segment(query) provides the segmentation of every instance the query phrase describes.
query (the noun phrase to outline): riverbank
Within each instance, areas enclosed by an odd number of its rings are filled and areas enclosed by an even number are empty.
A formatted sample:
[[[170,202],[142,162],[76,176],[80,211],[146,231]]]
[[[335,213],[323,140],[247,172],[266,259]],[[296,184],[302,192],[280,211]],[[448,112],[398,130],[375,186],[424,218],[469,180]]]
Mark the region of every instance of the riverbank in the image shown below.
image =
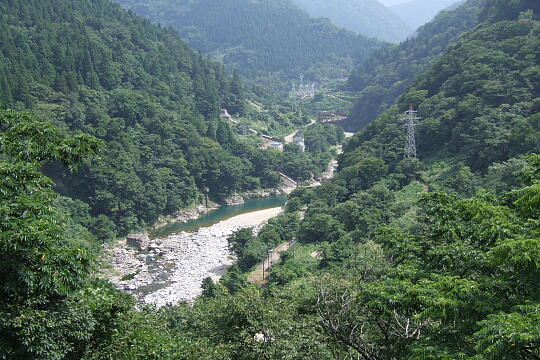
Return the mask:
[[[224,199],[219,203],[208,200],[208,207],[203,204],[194,205],[178,211],[174,215],[164,216],[160,217],[154,224],[145,231],[151,233],[175,223],[187,223],[219,209],[223,206],[241,205],[248,200],[261,199],[283,195],[288,195],[294,188],[291,189],[290,184],[284,182],[284,184],[277,188],[273,189],[259,189],[245,192],[230,196]]]
[[[189,221],[194,220],[219,208],[220,206],[219,204],[209,201],[208,207],[202,204],[195,205],[188,208],[183,209],[179,211],[173,216],[166,216],[160,217],[156,223],[151,227],[150,231],[156,230],[166,226],[172,223],[186,223]]]
[[[131,236],[104,249],[105,276],[120,289],[127,291],[137,297],[140,303],[151,304],[159,307],[169,304],[176,304],[182,301],[190,302],[202,293],[201,285],[204,278],[209,277],[217,281],[235,261],[229,250],[227,239],[232,233],[243,228],[254,227],[258,230],[267,221],[282,212],[282,207],[286,201],[286,196],[278,196],[271,192],[262,190],[249,194],[242,194],[242,201],[237,205],[217,206],[213,204],[208,209],[202,206],[197,206],[179,213],[173,218],[169,218],[164,224],[154,228],[150,232]],[[316,179],[311,186],[317,186],[333,176],[338,162],[334,160],[329,163],[327,170]],[[248,196],[258,197],[258,200],[244,200]],[[294,183],[287,193],[297,187]]]
[[[204,227],[192,232],[182,232],[153,239],[148,249],[141,251],[126,245],[125,241],[118,242],[115,246],[105,249],[105,253],[110,262],[112,269],[107,272],[107,276],[117,287],[133,294],[143,303],[155,305],[159,307],[169,304],[174,304],[184,301],[191,301],[202,293],[201,285],[203,278],[210,277],[216,281],[225,273],[227,269],[236,260],[231,255],[228,247],[227,238],[234,232],[244,228],[251,227],[260,228],[264,223],[282,212],[282,207],[276,207],[235,216],[208,227]]]

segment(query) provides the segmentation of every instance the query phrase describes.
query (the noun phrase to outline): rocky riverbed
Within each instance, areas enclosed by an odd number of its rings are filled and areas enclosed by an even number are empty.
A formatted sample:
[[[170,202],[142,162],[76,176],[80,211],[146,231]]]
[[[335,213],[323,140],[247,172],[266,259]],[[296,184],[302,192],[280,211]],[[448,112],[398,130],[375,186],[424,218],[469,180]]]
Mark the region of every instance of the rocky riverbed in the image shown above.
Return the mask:
[[[110,265],[107,276],[118,288],[128,291],[135,295],[142,303],[153,304],[159,307],[168,304],[174,304],[184,301],[191,301],[202,293],[201,284],[203,279],[207,277],[218,280],[235,260],[230,253],[227,242],[227,237],[241,228],[252,227],[258,228],[269,219],[279,214],[283,210],[278,207],[253,212],[232,217],[212,226],[202,228],[194,232],[183,232],[162,237],[151,240],[149,245],[141,250],[122,241],[112,247],[105,249],[106,258]]]

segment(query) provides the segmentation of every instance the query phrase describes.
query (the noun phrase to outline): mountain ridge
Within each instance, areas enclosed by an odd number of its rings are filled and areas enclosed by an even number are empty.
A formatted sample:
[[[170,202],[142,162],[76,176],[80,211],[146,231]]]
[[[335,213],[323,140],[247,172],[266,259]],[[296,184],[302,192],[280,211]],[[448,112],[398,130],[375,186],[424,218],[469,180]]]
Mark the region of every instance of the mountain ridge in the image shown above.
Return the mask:
[[[307,79],[321,82],[331,78],[339,78],[351,69],[355,60],[365,58],[380,46],[379,42],[336,27],[325,19],[314,19],[287,0],[269,1],[261,1],[233,0],[224,2],[213,0],[203,0],[191,1],[188,6],[181,7],[176,2],[169,0],[142,1],[138,0],[117,0],[120,4],[140,13],[154,22],[176,28],[187,41],[198,50],[211,54],[229,67],[235,69],[249,78],[278,76],[287,79],[296,79],[303,73]]]
[[[380,50],[359,66],[350,76],[348,80],[348,87],[352,90],[360,92],[345,126],[355,130],[360,129],[374,119],[396,101],[398,96],[413,82],[416,76],[427,69],[440,56],[445,52],[449,45],[465,32],[471,30],[478,22],[485,0],[473,0],[467,2],[454,10],[441,12],[434,20],[423,26],[417,31],[416,35],[396,46],[389,46]]]
[[[336,25],[351,30],[368,37],[371,37],[390,42],[398,42],[404,40],[412,31],[403,20],[376,0],[342,0],[329,2],[322,0],[292,0],[294,4],[308,12],[313,17],[324,17],[328,18]]]

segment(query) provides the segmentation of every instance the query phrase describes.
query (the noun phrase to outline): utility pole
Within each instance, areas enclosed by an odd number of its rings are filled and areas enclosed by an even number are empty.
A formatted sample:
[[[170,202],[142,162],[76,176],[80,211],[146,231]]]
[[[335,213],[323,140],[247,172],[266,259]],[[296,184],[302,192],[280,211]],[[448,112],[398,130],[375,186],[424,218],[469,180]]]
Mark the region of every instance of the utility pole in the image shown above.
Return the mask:
[[[415,134],[416,120],[421,119],[415,115],[417,115],[417,110],[416,112],[411,104],[409,110],[405,112],[405,117],[401,119],[407,123],[405,125],[407,129],[407,136],[404,154],[404,158],[416,158],[417,154]]]
[[[268,263],[267,272],[268,278],[268,282],[270,282],[270,270],[272,258],[273,249],[273,245],[271,244],[267,244],[267,252],[268,258],[267,256]],[[264,260],[263,262],[263,270],[264,268]]]
[[[203,192],[205,195],[205,203],[207,209],[208,207],[208,195],[210,191],[210,190],[207,186],[203,187]]]
[[[297,92],[296,87],[294,81],[292,84],[291,93],[290,91],[290,96],[291,98],[295,98],[297,96]]]

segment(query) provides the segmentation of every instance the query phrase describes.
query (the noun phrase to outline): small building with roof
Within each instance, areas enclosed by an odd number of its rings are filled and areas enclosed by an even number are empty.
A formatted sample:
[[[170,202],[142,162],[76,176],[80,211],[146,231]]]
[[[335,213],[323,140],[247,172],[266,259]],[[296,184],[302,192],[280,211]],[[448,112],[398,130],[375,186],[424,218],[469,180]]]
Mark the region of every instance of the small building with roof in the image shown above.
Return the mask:
[[[292,143],[295,144],[301,147],[302,151],[305,151],[305,140],[303,134],[300,132],[298,132],[294,135]]]

